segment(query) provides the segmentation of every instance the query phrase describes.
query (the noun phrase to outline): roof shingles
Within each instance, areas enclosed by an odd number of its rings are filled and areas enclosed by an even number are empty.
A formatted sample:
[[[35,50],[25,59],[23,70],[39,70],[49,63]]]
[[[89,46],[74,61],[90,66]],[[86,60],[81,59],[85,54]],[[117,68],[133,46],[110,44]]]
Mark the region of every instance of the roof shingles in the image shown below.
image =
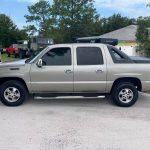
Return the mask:
[[[132,25],[125,27],[111,32],[101,35],[100,38],[114,38],[119,40],[120,41],[136,41],[136,35],[137,29],[137,25]]]

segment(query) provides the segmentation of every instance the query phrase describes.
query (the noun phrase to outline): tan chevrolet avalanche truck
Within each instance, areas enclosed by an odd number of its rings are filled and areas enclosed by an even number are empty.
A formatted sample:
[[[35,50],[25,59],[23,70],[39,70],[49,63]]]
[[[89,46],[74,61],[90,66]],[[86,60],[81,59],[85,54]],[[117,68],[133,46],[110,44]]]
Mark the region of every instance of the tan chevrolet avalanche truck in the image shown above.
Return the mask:
[[[137,101],[138,97],[138,91],[145,92],[150,92],[150,64],[145,61],[135,61],[122,52],[116,48],[112,46],[103,44],[63,44],[59,45],[53,45],[48,47],[30,59],[17,61],[8,63],[0,63],[0,98],[3,104],[10,106],[17,106],[22,104],[29,94],[33,94],[35,96],[46,97],[69,96],[80,96],[89,97],[105,95],[110,94],[113,100],[118,106],[127,107],[133,105]]]

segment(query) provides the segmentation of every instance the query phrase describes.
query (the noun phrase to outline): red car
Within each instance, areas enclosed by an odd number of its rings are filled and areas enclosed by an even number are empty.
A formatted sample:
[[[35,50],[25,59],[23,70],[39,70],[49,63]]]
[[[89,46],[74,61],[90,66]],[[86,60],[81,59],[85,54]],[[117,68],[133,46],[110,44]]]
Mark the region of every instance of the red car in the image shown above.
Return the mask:
[[[6,52],[8,55],[9,58],[12,54],[13,56],[14,54],[15,58],[18,53],[18,48],[16,48],[11,46],[8,48],[6,48]]]

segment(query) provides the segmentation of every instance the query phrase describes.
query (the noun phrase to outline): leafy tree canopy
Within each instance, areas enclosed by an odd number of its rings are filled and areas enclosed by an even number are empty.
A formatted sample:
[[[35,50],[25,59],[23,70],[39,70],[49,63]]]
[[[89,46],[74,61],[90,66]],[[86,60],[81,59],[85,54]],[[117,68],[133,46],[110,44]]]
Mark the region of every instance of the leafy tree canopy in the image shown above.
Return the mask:
[[[9,17],[4,14],[0,14],[0,45],[2,45],[4,47],[10,46],[10,45],[14,43],[14,44],[17,43],[18,40],[22,40],[27,38],[27,35],[25,31],[23,30],[19,30],[15,24],[13,22],[10,17]]]
[[[140,52],[145,54],[146,56],[150,56],[150,17],[140,17],[137,21],[138,29],[136,34],[137,40],[137,41],[139,44],[138,51],[140,51]]]
[[[40,34],[42,34],[44,36],[48,36],[47,34],[50,28],[51,28],[52,22],[51,10],[51,6],[49,2],[50,1],[41,0],[40,1],[30,6],[28,6],[29,15],[25,15],[26,21],[29,22],[30,22],[34,23],[34,25],[27,27],[28,31],[34,32],[38,30]]]
[[[124,17],[119,14],[114,14],[113,16],[106,18],[101,18],[99,14],[97,12],[94,6],[94,0],[54,0],[52,5],[50,5],[49,1],[45,0],[41,0],[36,3],[30,6],[28,6],[29,15],[25,15],[26,21],[32,23],[32,25],[26,27],[25,29],[29,35],[34,35],[34,34],[37,30],[40,36],[41,35],[48,37],[52,37],[56,43],[60,43],[73,42],[75,38],[80,37],[91,36],[95,36],[103,34],[129,25],[137,23],[135,19],[130,19],[126,17]]]
[[[129,25],[136,24],[136,19],[129,19],[128,17],[124,17],[120,15],[122,14],[115,14],[110,17],[106,18],[104,18],[102,19],[103,25],[103,32],[105,33],[113,31],[127,26]]]

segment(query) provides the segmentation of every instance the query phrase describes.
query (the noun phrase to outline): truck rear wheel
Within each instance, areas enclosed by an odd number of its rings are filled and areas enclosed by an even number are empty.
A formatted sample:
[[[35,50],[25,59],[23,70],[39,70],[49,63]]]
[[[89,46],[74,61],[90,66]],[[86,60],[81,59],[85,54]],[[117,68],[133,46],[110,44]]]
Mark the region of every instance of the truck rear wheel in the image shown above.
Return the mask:
[[[122,107],[128,107],[134,105],[138,99],[138,91],[135,86],[131,83],[121,83],[117,85],[113,88],[111,95],[112,93],[112,97],[115,104]]]
[[[27,91],[25,87],[21,82],[13,80],[9,80],[11,81],[8,81],[4,83],[1,85],[0,94],[0,98],[2,103],[8,106],[18,106],[22,104],[25,100],[27,97]]]

